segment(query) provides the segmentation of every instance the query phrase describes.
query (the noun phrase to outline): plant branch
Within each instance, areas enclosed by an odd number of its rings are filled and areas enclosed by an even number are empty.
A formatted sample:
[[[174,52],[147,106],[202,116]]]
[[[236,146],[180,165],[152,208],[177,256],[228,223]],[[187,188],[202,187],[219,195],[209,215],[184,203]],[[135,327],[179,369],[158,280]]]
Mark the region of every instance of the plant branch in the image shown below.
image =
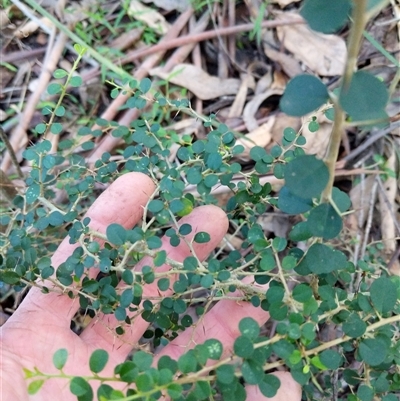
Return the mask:
[[[349,336],[342,336],[344,337],[334,339],[334,340],[324,343],[312,349],[305,351],[305,355],[308,356],[317,354],[322,351],[326,349],[331,348],[335,346],[350,340],[353,338]],[[366,328],[366,333],[371,332],[380,327],[397,322],[400,322],[400,315],[394,315],[389,318],[385,318],[381,319],[377,322],[370,325]]]
[[[350,84],[353,75],[357,68],[357,61],[362,39],[364,32],[365,27],[368,20],[368,16],[366,12],[367,8],[367,0],[356,0],[354,4],[352,15],[353,23],[350,30],[349,40],[348,47],[348,54],[345,67],[341,88],[341,92],[347,90]]]
[[[354,73],[357,67],[357,60],[365,26],[367,22],[366,8],[367,6],[367,0],[359,0],[354,2],[353,15],[353,23],[351,27],[348,46],[348,52],[340,93],[347,91]],[[335,115],[333,127],[328,147],[327,154],[324,160],[329,170],[329,180],[321,196],[321,202],[328,203],[331,199],[331,194],[335,176],[334,174],[336,161],[338,156],[339,150],[344,128],[345,114],[340,105],[340,100],[332,95],[331,98],[334,104]]]

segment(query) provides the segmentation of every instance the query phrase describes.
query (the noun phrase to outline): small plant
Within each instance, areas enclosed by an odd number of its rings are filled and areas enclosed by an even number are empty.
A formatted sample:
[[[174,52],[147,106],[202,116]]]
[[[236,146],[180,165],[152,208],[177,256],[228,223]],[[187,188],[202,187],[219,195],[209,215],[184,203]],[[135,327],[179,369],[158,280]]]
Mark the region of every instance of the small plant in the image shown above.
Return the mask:
[[[331,92],[319,78],[305,74],[294,77],[288,84],[280,102],[281,110],[290,115],[303,116],[323,106],[335,119],[327,157],[323,160],[304,152],[305,138],[291,127],[284,129],[282,142],[269,151],[255,145],[250,152],[253,167],[245,172],[235,158],[244,151],[231,130],[212,116],[203,120],[208,136],[200,140],[170,132],[159,124],[156,114],[176,110],[195,115],[188,101],[167,98],[148,78],[139,81],[115,75],[111,97],[130,94],[124,108],[143,110],[140,118],[128,126],[101,119],[96,120],[97,129],[80,127],[75,140],[60,141],[57,152],[51,152],[50,135],[59,135],[65,122],[64,98],[68,89],[83,84],[75,70],[86,49],[80,44],[75,46],[78,55],[72,71],[56,70],[53,76],[61,82],[49,85],[47,93],[60,96],[54,107],[46,106],[42,111],[44,121],[36,125],[36,133],[41,139],[24,152],[24,159],[32,165],[26,181],[27,191],[2,204],[0,243],[0,278],[2,285],[20,292],[28,286],[36,286],[44,293],[65,294],[79,303],[81,309],[95,320],[104,315],[117,321],[112,334],[117,337],[122,336],[141,319],[148,325],[131,358],[117,365],[113,371],[103,372],[113,353],[102,349],[93,350],[89,358],[90,376],[71,376],[65,367],[72,356],[67,349],[60,349],[53,356],[53,365],[45,372],[34,367],[25,370],[30,395],[39,392],[46,381],[63,378],[78,400],[102,400],[156,400],[165,397],[175,400],[246,400],[243,384],[256,385],[265,397],[274,397],[281,383],[271,372],[283,366],[301,386],[304,400],[329,399],[397,401],[400,388],[400,278],[389,274],[384,261],[377,256],[378,248],[371,246],[371,255],[354,263],[343,245],[347,240],[342,219],[352,211],[349,196],[334,186],[334,169],[342,133],[347,124],[354,126],[373,126],[387,122],[386,108],[390,93],[383,83],[370,73],[356,70],[355,65],[365,24],[382,4],[378,1],[344,0],[327,5],[318,0],[307,0],[301,12],[311,28],[326,33],[338,30],[352,18],[349,39],[347,64],[337,91]],[[140,172],[151,178],[154,188],[143,208],[142,220],[132,230],[113,222],[103,230],[91,228],[90,218],[82,218],[101,188],[130,172]],[[270,315],[272,325],[264,328],[254,316],[246,316],[239,323],[232,350],[225,350],[219,338],[209,338],[186,351],[176,360],[166,356],[157,358],[149,351],[167,345],[182,333],[195,329],[216,303],[225,300],[248,303]],[[225,187],[230,196],[225,208],[231,233],[243,239],[240,250],[221,245],[207,260],[202,261],[192,247],[210,242],[210,233],[198,231],[189,242],[185,239],[197,228],[180,222],[198,206],[216,204],[212,191],[217,186]],[[271,208],[295,216],[297,222],[286,237],[267,238],[257,219]],[[124,143],[116,159],[106,152],[91,166],[74,150],[78,144],[86,151],[95,148],[94,139],[104,133],[121,138]],[[52,265],[51,256],[67,232],[75,249],[58,267]],[[260,175],[269,172],[285,182],[277,195],[269,184],[260,182]],[[180,262],[162,248],[176,249],[185,241],[192,252]],[[60,205],[55,198],[55,189],[62,189],[66,199]],[[338,336],[326,340],[323,333],[334,327]],[[310,131],[318,131],[318,122],[313,117],[308,123]],[[147,263],[139,270],[131,270],[134,265],[144,259]],[[145,289],[155,282],[157,293],[148,294]],[[177,147],[177,163],[170,158],[172,147]],[[339,381],[348,389],[346,397],[341,395]],[[149,100],[155,107],[149,112],[144,110]],[[94,265],[102,273],[93,275]]]

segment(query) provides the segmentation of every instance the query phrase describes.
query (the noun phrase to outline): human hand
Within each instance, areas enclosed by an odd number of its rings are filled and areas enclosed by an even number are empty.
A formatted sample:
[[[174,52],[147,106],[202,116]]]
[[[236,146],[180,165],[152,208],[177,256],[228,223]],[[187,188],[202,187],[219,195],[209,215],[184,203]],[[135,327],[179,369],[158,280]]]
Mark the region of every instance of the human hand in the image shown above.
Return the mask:
[[[45,373],[59,373],[52,364],[53,353],[62,348],[68,349],[69,357],[63,371],[71,376],[91,376],[88,361],[93,351],[100,348],[106,350],[111,357],[102,373],[112,375],[114,367],[125,360],[148,327],[148,323],[140,315],[134,318],[131,326],[127,327],[124,334],[120,336],[115,336],[115,328],[120,325],[113,315],[98,315],[79,336],[70,330],[71,320],[79,308],[79,301],[53,292],[45,295],[37,288],[32,288],[22,303],[1,329],[1,350],[0,367],[1,399],[7,401],[39,400],[44,401],[68,401],[77,399],[69,392],[69,387],[65,379],[51,379],[46,381],[40,391],[35,395],[29,397],[23,368],[31,370],[36,368]],[[236,338],[240,335],[238,328],[239,321],[249,315],[261,325],[269,319],[268,313],[245,302],[223,300],[214,306],[196,327],[189,328],[165,347],[154,359],[166,354],[175,360],[188,350],[210,338],[218,338],[224,346],[223,358],[230,355]],[[90,228],[104,233],[109,224],[117,222],[129,230],[141,220],[143,209],[154,190],[154,185],[150,178],[140,173],[129,173],[119,178],[100,196],[86,214],[91,219]],[[228,228],[228,221],[223,211],[217,207],[209,205],[196,208],[191,214],[181,219],[179,224],[187,223],[191,225],[194,231],[185,237],[190,241],[196,232],[204,231],[210,233],[211,241],[202,244],[192,243],[199,260],[204,260],[213,249],[220,243]],[[275,372],[282,384],[276,396],[269,400],[282,401],[299,401],[301,397],[301,389],[288,372]],[[176,247],[170,246],[168,238],[164,238],[162,247],[167,253],[169,258],[181,262],[192,253],[183,241]],[[66,237],[52,258],[52,266],[57,267],[69,256],[78,245],[71,245]],[[259,391],[257,386],[247,386],[247,400],[252,401],[268,400]],[[143,287],[143,298],[159,294],[156,282]],[[151,263],[151,259],[145,257],[135,268],[136,271]],[[89,273],[93,279],[97,276],[98,270],[90,269]],[[162,265],[157,271],[167,271],[170,266]],[[172,295],[172,290],[166,292],[165,296]]]

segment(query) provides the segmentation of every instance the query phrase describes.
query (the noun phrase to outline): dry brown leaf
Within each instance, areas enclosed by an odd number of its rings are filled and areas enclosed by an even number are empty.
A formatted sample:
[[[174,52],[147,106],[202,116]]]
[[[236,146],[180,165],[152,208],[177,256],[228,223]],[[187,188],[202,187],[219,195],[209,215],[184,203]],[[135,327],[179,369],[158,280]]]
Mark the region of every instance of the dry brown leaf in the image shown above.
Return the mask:
[[[170,28],[170,24],[165,20],[164,16],[155,10],[143,4],[137,0],[131,0],[129,5],[128,14],[135,19],[144,23],[150,28],[154,30],[157,34],[162,35],[166,34]]]
[[[186,88],[191,91],[194,95],[203,100],[207,100],[214,99],[221,96],[236,94],[239,90],[241,82],[240,80],[231,78],[227,79],[222,79],[208,74],[200,68],[190,64],[186,64],[182,63],[175,66],[171,72],[167,72],[163,71],[163,67],[157,67],[151,70],[149,74],[166,80],[172,83]]]
[[[259,184],[263,186],[267,183],[271,184],[272,190],[277,193],[284,185],[284,180],[277,178],[271,174],[272,175],[268,174],[264,175],[259,175]],[[218,184],[211,189],[211,194],[214,196],[221,194],[227,193],[231,194],[232,190],[230,187],[223,185]],[[194,184],[190,184],[185,187],[184,192],[193,194],[195,196],[199,196],[197,190],[197,186]],[[240,175],[235,175],[230,182],[235,185],[237,185],[241,182],[245,183],[245,179]]]
[[[0,109],[0,122],[5,121],[8,117],[7,113],[4,110]]]
[[[169,131],[175,131],[180,135],[197,135],[199,128],[201,128],[202,124],[202,123],[199,119],[195,118],[186,118],[166,127],[165,129]]]
[[[255,95],[258,95],[263,93],[269,89],[271,89],[271,87],[273,83],[273,79],[272,68],[268,66],[268,70],[258,81],[256,87],[254,91]]]
[[[337,35],[328,35],[319,33],[311,30],[307,25],[299,24],[294,24],[277,27],[278,36],[284,47],[293,54],[296,58],[304,63],[310,70],[318,75],[325,76],[333,76],[342,74],[344,67],[347,53],[345,41]],[[297,13],[286,12],[277,14],[276,19],[288,20],[292,19],[298,21],[300,17]]]
[[[370,205],[371,199],[371,194],[375,183],[376,177],[371,175],[361,180],[357,185],[352,188],[349,195],[352,203],[352,208],[354,211],[354,213],[349,215],[350,220],[352,220],[347,223],[355,230],[359,227],[363,227],[367,217]]]
[[[240,159],[245,160],[250,160],[250,150],[255,146],[259,146],[265,148],[271,141],[271,129],[275,122],[275,116],[271,116],[271,118],[265,123],[259,126],[252,131],[247,134],[243,137],[239,138],[236,142],[237,146],[239,144],[244,146],[245,150],[239,155]]]
[[[114,39],[110,44],[110,48],[114,49],[123,50],[127,49],[135,43],[139,41],[141,37],[144,30],[145,29],[139,28],[135,28],[125,32],[124,32]]]
[[[4,28],[10,24],[10,21],[8,17],[8,12],[5,10],[0,10],[0,30],[4,29]]]
[[[242,81],[239,90],[231,107],[229,111],[228,118],[238,117],[242,115],[243,110],[246,100],[248,89],[250,87],[254,87],[254,77],[248,73],[241,77]]]
[[[260,224],[265,234],[268,236],[272,233],[276,236],[286,238],[290,229],[291,229],[292,225],[290,222],[288,215],[279,214],[275,213],[265,213],[257,219],[257,223]]]
[[[152,3],[158,7],[163,9],[167,11],[171,11],[175,10],[180,11],[185,11],[189,7],[191,3],[190,0],[141,0],[145,3]]]
[[[19,27],[15,29],[14,34],[16,37],[21,39],[29,36],[36,31],[39,27],[43,25],[49,27],[47,28],[52,28],[53,26],[52,22],[47,18],[46,17],[42,17],[41,19],[40,17],[40,25],[34,21],[30,21],[25,24],[21,27]]]
[[[272,0],[272,3],[279,4],[280,7],[283,8],[292,3],[300,1],[301,0]]]
[[[283,71],[291,78],[302,73],[303,73],[299,61],[296,60],[291,56],[279,51],[274,50],[273,48],[268,45],[268,43],[264,43],[264,52],[267,57],[276,62],[281,66]]]
[[[255,115],[261,104],[265,99],[274,95],[281,95],[283,92],[283,90],[277,89],[270,89],[263,93],[258,95],[254,96],[252,100],[246,104],[243,114],[243,120],[246,127],[248,131],[252,131],[256,129],[258,125]]]
[[[278,70],[275,70],[273,74],[273,82],[271,86],[271,89],[279,89],[284,90],[286,87],[288,80],[286,75],[282,72]]]

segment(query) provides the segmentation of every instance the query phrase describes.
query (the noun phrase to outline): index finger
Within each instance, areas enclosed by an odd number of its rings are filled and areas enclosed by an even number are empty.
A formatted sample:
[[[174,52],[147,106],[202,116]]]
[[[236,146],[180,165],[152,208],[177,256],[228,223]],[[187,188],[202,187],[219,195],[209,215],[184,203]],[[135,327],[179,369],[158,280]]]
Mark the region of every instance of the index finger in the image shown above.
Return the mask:
[[[149,177],[141,173],[132,172],[121,176],[104,191],[88,210],[85,216],[90,218],[89,228],[105,234],[107,226],[112,223],[119,223],[125,228],[131,228],[143,217],[143,209],[156,187]],[[22,303],[14,314],[16,318],[21,318],[21,314],[27,314],[31,320],[35,313],[35,319],[42,319],[49,323],[49,319],[58,325],[62,324],[69,328],[71,319],[79,308],[79,301],[75,296],[72,300],[65,294],[54,293],[43,294],[39,288],[32,288]],[[52,266],[56,268],[68,258],[80,244],[69,244],[69,235],[62,242],[52,257]],[[91,268],[89,273],[92,278],[98,274],[98,269]],[[70,288],[71,290],[79,288],[80,284]],[[46,282],[50,290],[53,284]]]

